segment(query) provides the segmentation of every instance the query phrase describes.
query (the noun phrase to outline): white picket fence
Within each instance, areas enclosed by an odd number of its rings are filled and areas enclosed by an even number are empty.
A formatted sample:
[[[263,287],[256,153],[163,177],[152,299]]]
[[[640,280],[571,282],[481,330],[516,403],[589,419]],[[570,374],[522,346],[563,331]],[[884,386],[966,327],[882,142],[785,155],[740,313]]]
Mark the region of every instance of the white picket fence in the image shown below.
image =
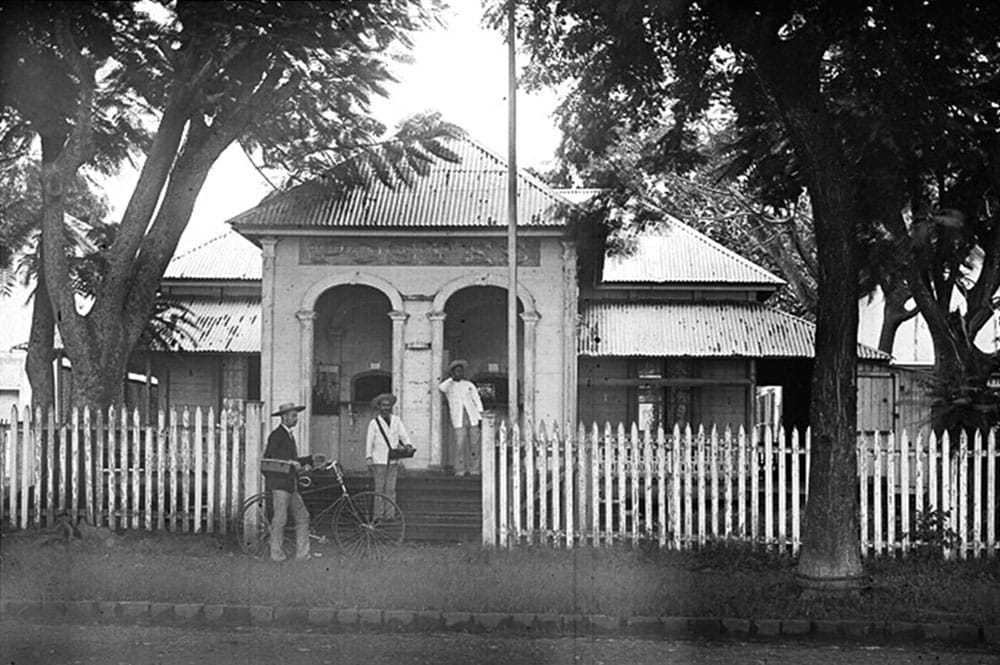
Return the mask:
[[[652,543],[662,548],[693,549],[712,542],[741,541],[795,553],[800,549],[810,461],[810,431],[747,432],[704,428],[640,433],[636,427],[579,427],[575,435],[563,436],[556,427],[541,427],[534,437],[522,437],[518,429],[485,420],[483,435],[483,543],[489,545],[541,544],[563,546]],[[865,555],[909,555],[914,547],[941,544],[946,556],[994,556],[998,553],[997,466],[997,430],[961,436],[959,443],[923,433],[858,438],[861,543]],[[930,516],[946,517],[939,534],[920,541],[921,527],[931,524]]]
[[[114,529],[138,529],[189,532],[226,533],[231,527],[244,498],[259,490],[259,473],[245,473],[245,469],[257,469],[261,438],[261,404],[247,402],[243,416],[233,423],[225,411],[217,415],[213,410],[159,412],[156,423],[141,424],[138,411],[111,408],[106,412],[74,409],[68,422],[57,423],[52,414],[25,408],[20,415],[15,407],[0,439],[0,520],[16,528],[51,526],[61,515]]]

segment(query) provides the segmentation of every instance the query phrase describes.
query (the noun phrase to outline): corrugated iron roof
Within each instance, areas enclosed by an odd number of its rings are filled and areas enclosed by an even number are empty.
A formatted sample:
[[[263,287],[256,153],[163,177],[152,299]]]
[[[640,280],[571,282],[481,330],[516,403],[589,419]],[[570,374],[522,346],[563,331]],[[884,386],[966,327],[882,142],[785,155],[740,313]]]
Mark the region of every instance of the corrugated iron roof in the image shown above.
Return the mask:
[[[237,298],[215,299],[193,298],[174,298],[178,303],[189,310],[193,325],[184,327],[185,334],[175,334],[171,346],[178,351],[197,353],[260,353],[261,303],[258,298]]]
[[[788,357],[813,358],[815,328],[812,323],[758,303],[748,301],[709,303],[679,302],[606,302],[589,303],[582,306],[577,354],[585,356],[749,357],[761,358]],[[869,347],[858,344],[859,358],[888,360],[889,356]]]
[[[780,278],[673,217],[668,219],[665,224],[634,238],[634,251],[626,255],[606,255],[602,279],[604,284],[638,283],[648,284],[691,283],[777,285],[785,283]]]
[[[460,162],[454,163],[438,159],[433,162],[427,175],[416,179],[412,186],[401,185],[391,188],[377,179],[338,198],[325,194],[315,185],[304,185],[272,198],[230,220],[230,224],[243,231],[252,231],[255,227],[336,228],[369,228],[506,227],[507,161],[469,138],[447,140],[446,145],[460,157]],[[529,173],[521,169],[518,181],[518,227],[561,227],[565,223],[558,208],[570,202]]]
[[[260,281],[262,272],[260,249],[244,237],[228,228],[225,232],[188,251],[174,256],[168,265],[163,279],[218,280]]]

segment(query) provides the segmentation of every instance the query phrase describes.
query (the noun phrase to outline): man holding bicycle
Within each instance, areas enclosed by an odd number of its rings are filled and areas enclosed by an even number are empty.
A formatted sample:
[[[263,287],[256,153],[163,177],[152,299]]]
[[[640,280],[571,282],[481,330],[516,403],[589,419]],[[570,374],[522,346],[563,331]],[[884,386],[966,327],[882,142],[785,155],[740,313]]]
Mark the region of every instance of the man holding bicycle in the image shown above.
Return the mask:
[[[298,491],[298,470],[313,463],[311,456],[299,457],[292,429],[298,424],[298,414],[306,408],[290,402],[282,404],[271,417],[281,417],[281,422],[269,435],[262,462],[262,472],[265,477],[265,488],[272,492],[274,517],[271,523],[270,536],[270,553],[272,561],[283,561],[287,558],[281,549],[289,510],[292,514],[296,533],[296,561],[310,560],[309,525],[309,513]]]

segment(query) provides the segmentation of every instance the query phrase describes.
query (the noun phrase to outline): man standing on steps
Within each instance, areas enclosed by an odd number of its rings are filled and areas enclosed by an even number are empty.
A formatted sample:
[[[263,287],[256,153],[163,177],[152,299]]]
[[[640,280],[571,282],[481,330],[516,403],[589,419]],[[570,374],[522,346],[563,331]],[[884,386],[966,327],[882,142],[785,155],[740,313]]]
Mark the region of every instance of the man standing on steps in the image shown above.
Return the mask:
[[[263,471],[265,478],[265,488],[272,493],[274,514],[270,532],[270,556],[273,561],[284,561],[286,557],[282,550],[284,531],[289,511],[291,511],[295,524],[296,538],[296,561],[310,560],[309,527],[309,513],[298,490],[297,479],[299,469],[312,463],[311,456],[298,457],[296,445],[292,429],[298,424],[298,414],[306,408],[290,402],[282,404],[271,416],[281,418],[280,424],[270,433],[262,461],[286,462],[287,471]]]
[[[385,495],[395,502],[396,496],[396,486],[399,464],[397,460],[390,460],[388,454],[389,448],[398,448],[403,445],[412,445],[407,431],[401,419],[392,413],[392,409],[398,399],[390,393],[384,393],[375,397],[371,402],[377,413],[369,423],[366,438],[366,462],[373,475],[375,491]],[[374,507],[374,518],[392,520],[396,517],[394,507],[377,497]]]
[[[439,389],[447,398],[451,420],[455,435],[455,446],[452,459],[456,475],[479,475],[480,440],[481,434],[480,426],[483,407],[477,387],[472,382],[465,379],[465,369],[468,363],[464,360],[455,360],[448,365],[448,377],[439,385]]]

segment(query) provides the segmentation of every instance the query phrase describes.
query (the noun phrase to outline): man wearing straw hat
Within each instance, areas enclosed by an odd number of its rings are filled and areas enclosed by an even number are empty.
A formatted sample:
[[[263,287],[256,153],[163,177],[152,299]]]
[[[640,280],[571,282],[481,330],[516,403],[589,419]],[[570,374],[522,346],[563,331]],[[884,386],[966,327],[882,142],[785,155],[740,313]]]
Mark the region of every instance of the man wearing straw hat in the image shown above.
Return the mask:
[[[472,382],[465,379],[465,370],[468,364],[466,360],[455,360],[448,365],[448,377],[439,384],[439,389],[447,398],[451,420],[455,435],[455,449],[452,457],[455,473],[459,475],[479,474],[480,423],[483,407],[477,387]]]
[[[264,453],[264,460],[288,462],[286,472],[264,470],[265,488],[272,492],[274,516],[271,524],[270,537],[270,556],[273,561],[284,561],[286,557],[282,550],[285,525],[290,511],[295,522],[296,540],[296,561],[310,560],[309,527],[309,513],[298,490],[297,477],[299,469],[312,463],[311,456],[299,457],[292,428],[297,425],[299,414],[305,407],[289,402],[280,405],[271,417],[280,417],[280,424],[270,433]]]
[[[380,492],[395,501],[396,491],[396,483],[399,465],[395,460],[389,460],[389,448],[398,448],[402,445],[412,445],[407,431],[401,419],[392,414],[392,409],[398,399],[390,393],[383,393],[372,399],[371,404],[376,410],[376,414],[369,423],[366,439],[366,461],[373,474],[376,492]],[[374,509],[374,519],[394,519],[393,507],[377,500]]]

